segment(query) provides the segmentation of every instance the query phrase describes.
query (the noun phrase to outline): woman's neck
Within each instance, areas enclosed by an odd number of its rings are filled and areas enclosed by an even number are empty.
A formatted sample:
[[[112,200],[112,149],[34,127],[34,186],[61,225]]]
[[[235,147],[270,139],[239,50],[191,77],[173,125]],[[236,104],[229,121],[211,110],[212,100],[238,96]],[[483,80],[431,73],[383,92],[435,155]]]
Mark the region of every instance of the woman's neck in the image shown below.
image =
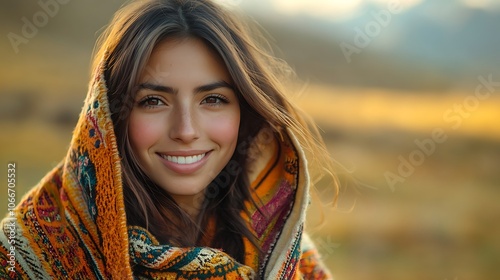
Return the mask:
[[[202,207],[204,199],[204,192],[200,192],[200,193],[193,195],[171,195],[172,197],[182,210],[184,210],[194,221],[197,220],[197,219]]]

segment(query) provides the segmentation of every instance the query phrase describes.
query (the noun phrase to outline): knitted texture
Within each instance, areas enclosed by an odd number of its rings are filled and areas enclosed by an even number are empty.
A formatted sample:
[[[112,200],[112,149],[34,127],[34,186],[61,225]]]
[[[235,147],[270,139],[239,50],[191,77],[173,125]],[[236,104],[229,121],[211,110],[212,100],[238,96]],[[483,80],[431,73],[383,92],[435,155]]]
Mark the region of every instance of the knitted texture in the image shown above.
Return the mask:
[[[303,246],[303,228],[309,188],[306,162],[297,142],[292,135],[286,135],[277,141],[277,151],[252,184],[254,199],[259,202],[259,209],[249,202],[250,215],[242,214],[264,253],[260,257],[252,243],[244,238],[245,260],[242,265],[221,250],[205,247],[181,248],[159,243],[146,229],[127,225],[122,188],[120,161],[107,96],[107,90],[103,76],[103,69],[98,70],[92,82],[66,158],[25,195],[15,210],[15,217],[8,217],[2,221],[0,233],[0,279],[238,279],[329,279],[329,275],[320,262],[313,246]],[[15,252],[15,267],[9,264],[12,246]],[[15,234],[15,244],[9,244],[8,234]]]

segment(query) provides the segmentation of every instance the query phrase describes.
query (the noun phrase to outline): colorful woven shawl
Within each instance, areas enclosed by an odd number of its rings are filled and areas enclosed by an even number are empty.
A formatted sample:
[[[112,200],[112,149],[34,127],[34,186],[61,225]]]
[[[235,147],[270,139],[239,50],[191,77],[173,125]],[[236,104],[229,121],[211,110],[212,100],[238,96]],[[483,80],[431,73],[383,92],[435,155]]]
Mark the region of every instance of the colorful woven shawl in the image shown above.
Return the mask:
[[[322,265],[314,248],[303,233],[303,227],[308,197],[308,175],[303,154],[293,136],[276,139],[277,151],[252,183],[254,194],[263,204],[259,212],[249,203],[251,216],[244,216],[265,253],[260,259],[252,244],[245,239],[245,264],[240,264],[221,250],[205,247],[181,248],[159,243],[146,229],[127,225],[123,196],[120,161],[111,119],[105,83],[101,68],[93,80],[81,114],[66,158],[21,200],[15,211],[15,216],[4,218],[0,232],[0,279],[260,279],[330,279],[329,273]]]

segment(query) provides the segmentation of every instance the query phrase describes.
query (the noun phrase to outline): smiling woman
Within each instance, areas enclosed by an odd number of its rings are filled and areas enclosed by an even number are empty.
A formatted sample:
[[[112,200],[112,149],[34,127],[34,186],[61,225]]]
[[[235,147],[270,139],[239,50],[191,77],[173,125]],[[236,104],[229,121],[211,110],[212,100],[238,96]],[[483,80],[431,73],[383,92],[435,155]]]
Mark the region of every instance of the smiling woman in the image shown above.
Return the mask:
[[[317,173],[318,161],[328,170],[330,161],[322,140],[288,99],[283,90],[281,72],[284,66],[256,44],[236,16],[208,0],[152,0],[133,2],[119,10],[110,25],[102,35],[94,58],[93,75],[87,97],[65,159],[25,196],[16,209],[15,222],[3,220],[14,224],[18,265],[11,269],[0,269],[0,278],[141,279],[331,279],[304,229],[305,213],[309,203],[310,177]],[[0,263],[5,264],[11,251],[6,231],[0,231]]]
[[[157,69],[141,74],[140,86],[135,98],[136,102],[130,114],[128,133],[133,153],[137,156],[138,164],[144,172],[194,218],[198,216],[201,205],[194,205],[194,202],[201,202],[204,190],[213,179],[213,175],[221,172],[234,153],[236,147],[240,122],[240,111],[238,99],[231,85],[232,80],[220,58],[199,39],[188,38],[180,40],[167,40],[156,45],[145,69]]]

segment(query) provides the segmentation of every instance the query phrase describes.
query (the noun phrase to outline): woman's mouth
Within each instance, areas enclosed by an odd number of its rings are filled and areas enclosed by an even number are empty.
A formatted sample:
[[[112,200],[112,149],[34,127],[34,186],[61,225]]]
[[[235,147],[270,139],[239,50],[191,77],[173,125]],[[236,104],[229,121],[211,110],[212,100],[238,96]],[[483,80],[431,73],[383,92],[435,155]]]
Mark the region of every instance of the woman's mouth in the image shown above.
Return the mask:
[[[206,153],[203,153],[203,154],[188,156],[176,156],[166,155],[160,154],[160,156],[170,162],[171,162],[182,165],[187,164],[192,164],[200,161],[205,157]]]
[[[212,151],[208,151],[204,152],[201,151],[169,153],[157,153],[164,165],[169,169],[176,173],[186,175],[191,174],[197,171],[203,167],[207,162],[208,158]]]

